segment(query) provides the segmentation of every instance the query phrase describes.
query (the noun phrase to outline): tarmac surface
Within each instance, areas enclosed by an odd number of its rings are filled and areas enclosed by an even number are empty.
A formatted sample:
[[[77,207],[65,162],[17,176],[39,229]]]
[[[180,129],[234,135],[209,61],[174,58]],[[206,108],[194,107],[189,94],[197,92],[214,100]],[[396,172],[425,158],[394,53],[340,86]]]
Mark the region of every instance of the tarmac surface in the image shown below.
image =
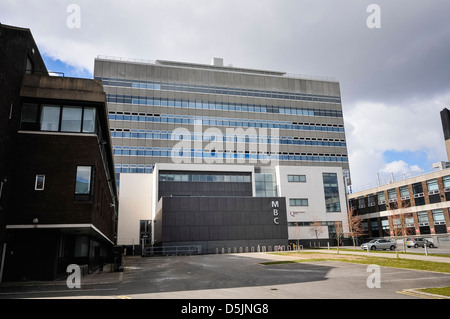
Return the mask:
[[[235,299],[353,299],[414,299],[437,298],[437,296],[418,294],[415,288],[450,286],[450,274],[382,267],[380,273],[380,286],[373,289],[369,287],[368,280],[370,273],[367,265],[329,261],[323,261],[266,265],[261,263],[298,260],[299,256],[280,255],[265,253],[235,253],[237,254],[151,257],[125,256],[125,267],[123,272],[112,272],[92,273],[81,278],[81,288],[68,288],[66,280],[36,282],[8,282],[0,283],[0,299],[20,299],[25,298],[54,299],[222,299],[230,300]],[[450,258],[427,255],[400,254],[400,259],[411,259],[450,263]],[[390,258],[397,258],[396,253],[370,252],[363,252],[359,250],[357,254]],[[336,255],[336,250],[306,250],[309,251]],[[340,250],[340,255],[351,255],[355,252]]]

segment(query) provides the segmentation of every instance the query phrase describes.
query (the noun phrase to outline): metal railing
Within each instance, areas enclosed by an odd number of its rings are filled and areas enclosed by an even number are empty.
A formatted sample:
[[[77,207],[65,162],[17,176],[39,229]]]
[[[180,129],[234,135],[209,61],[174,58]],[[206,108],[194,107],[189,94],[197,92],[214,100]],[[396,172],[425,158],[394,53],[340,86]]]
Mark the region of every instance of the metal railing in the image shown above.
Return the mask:
[[[189,256],[194,255],[201,254],[201,245],[191,245],[187,246],[172,246],[150,247],[144,247],[141,255],[145,257],[150,256],[158,256],[189,255]]]

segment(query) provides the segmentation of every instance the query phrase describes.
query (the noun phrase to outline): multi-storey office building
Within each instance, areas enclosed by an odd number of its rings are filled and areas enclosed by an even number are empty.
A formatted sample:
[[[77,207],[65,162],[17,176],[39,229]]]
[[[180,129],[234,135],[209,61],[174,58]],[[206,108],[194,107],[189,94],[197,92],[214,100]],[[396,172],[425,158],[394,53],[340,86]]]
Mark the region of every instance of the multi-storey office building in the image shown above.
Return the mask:
[[[317,232],[322,239],[332,237],[335,221],[346,222],[346,208],[344,176],[348,178],[348,161],[339,83],[332,79],[314,79],[289,75],[283,72],[247,69],[223,66],[223,59],[213,59],[212,65],[164,61],[145,61],[100,57],[95,60],[94,77],[103,81],[107,96],[116,169],[120,183],[121,208],[119,223],[119,243],[139,244],[150,235],[148,224],[157,217],[156,207],[162,197],[186,196],[195,197],[203,196],[236,198],[240,196],[283,198],[286,210],[287,239],[293,240],[315,238]],[[311,223],[321,230],[311,234]],[[132,186],[140,184],[139,190]],[[139,220],[142,226],[139,234]],[[139,193],[143,201],[137,199]],[[147,198],[152,193],[152,199]]]

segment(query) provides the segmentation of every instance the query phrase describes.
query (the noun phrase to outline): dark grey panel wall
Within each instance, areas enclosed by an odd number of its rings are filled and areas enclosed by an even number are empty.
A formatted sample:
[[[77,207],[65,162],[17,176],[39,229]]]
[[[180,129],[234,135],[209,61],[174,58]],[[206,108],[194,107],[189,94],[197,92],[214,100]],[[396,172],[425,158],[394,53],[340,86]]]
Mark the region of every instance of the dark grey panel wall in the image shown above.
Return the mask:
[[[192,182],[160,181],[158,186],[159,194],[159,198],[166,196],[252,196],[252,184],[250,183],[236,182],[238,183],[230,182]]]
[[[237,197],[164,197],[162,207],[162,231],[161,240],[163,245],[174,243],[193,244],[197,242],[219,242],[223,245],[230,241],[238,242],[241,246],[252,245],[259,242],[279,244],[287,243],[288,234],[287,229],[285,198]]]

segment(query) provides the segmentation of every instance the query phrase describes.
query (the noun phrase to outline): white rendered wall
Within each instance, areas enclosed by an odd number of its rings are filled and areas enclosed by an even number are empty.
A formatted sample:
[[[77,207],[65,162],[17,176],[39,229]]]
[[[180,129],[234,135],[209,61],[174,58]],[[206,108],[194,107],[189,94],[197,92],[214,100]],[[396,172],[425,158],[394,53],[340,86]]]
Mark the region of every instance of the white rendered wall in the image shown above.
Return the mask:
[[[117,245],[140,245],[140,220],[152,220],[152,186],[153,174],[131,174],[121,173],[120,178],[119,205],[118,234]]]
[[[279,196],[286,197],[286,201],[287,219],[288,223],[293,222],[312,222],[316,221],[321,222],[328,222],[341,221],[343,225],[343,231],[348,233],[348,223],[347,214],[346,195],[342,168],[338,167],[286,166],[277,166],[277,180]],[[323,173],[337,173],[341,212],[326,212],[325,199],[323,180]],[[288,227],[289,239],[315,239],[316,235],[312,227],[304,226],[297,227]],[[289,203],[289,198],[304,198],[308,199],[308,206],[297,206],[291,207]],[[288,175],[306,175],[306,182],[288,182]],[[328,230],[328,226],[322,226],[318,228],[318,238],[329,238]]]

